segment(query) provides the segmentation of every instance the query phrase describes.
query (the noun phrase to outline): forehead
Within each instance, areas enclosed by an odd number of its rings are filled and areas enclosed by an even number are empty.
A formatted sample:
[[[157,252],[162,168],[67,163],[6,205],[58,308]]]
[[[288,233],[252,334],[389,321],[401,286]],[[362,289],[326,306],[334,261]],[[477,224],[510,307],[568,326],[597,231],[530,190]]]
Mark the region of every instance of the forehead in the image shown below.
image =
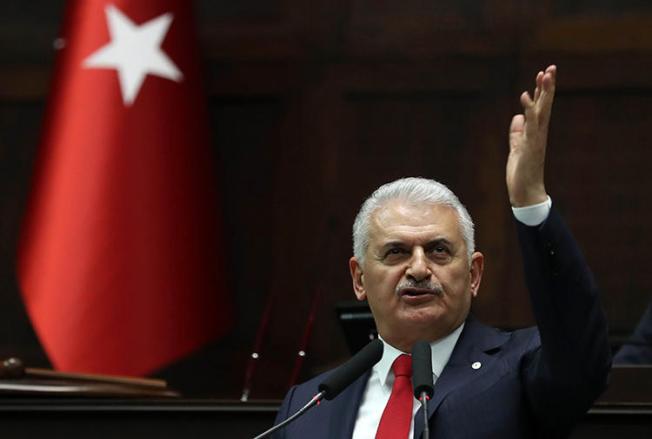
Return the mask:
[[[421,238],[445,238],[451,241],[463,240],[458,214],[454,208],[441,204],[418,204],[396,199],[388,202],[372,213],[370,220],[370,243],[382,244],[385,240]]]

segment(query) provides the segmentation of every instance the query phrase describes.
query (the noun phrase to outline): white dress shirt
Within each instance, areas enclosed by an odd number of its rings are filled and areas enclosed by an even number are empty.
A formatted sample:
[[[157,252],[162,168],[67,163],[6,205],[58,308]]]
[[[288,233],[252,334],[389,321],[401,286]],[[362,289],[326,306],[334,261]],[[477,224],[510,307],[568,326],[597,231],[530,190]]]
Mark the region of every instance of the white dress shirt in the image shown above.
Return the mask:
[[[373,368],[361,401],[356,422],[353,433],[352,439],[373,439],[377,431],[383,411],[390,397],[394,381],[394,375],[391,369],[392,364],[398,356],[405,353],[388,344],[382,339],[384,346],[383,357]],[[431,348],[433,375],[433,383],[440,376],[451,355],[455,345],[463,329],[464,323],[448,335],[430,344]],[[410,429],[409,439],[413,439],[413,432],[414,416],[420,407],[420,402],[413,397],[412,419]]]
[[[384,345],[383,355],[380,361],[373,367],[364,392],[358,412],[352,439],[371,439],[375,438],[382,414],[391,394],[394,380],[394,376],[391,367],[396,358],[403,353],[381,339]],[[433,384],[441,374],[448,361],[464,327],[464,323],[445,337],[434,342],[430,343],[432,356]],[[529,226],[535,226],[541,224],[548,216],[552,203],[550,197],[545,201],[539,204],[518,208],[512,208],[515,219]],[[413,439],[414,417],[421,405],[419,401],[413,397],[412,418],[408,439]]]

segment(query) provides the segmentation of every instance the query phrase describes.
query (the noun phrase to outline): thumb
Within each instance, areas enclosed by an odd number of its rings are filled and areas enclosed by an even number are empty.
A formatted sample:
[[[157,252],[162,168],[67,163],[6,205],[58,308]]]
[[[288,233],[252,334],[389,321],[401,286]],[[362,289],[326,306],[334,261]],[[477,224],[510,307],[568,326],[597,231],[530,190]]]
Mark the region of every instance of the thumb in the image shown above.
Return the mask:
[[[509,140],[510,150],[512,150],[520,144],[522,140],[524,134],[524,130],[525,118],[523,114],[516,114],[512,119],[509,130]]]

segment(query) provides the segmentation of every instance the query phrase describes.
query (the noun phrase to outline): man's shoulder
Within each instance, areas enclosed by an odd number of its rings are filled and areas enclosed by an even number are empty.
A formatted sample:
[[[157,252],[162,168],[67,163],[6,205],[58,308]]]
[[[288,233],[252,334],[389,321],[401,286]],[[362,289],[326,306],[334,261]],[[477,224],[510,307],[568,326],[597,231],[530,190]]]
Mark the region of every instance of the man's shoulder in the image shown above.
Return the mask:
[[[481,352],[505,359],[516,359],[539,349],[541,342],[538,328],[534,326],[519,328],[503,328],[487,325],[478,321],[474,316],[469,316],[464,329],[456,347],[452,358],[454,362],[469,358]]]
[[[306,381],[296,385],[291,388],[288,393],[288,397],[291,394],[293,401],[302,401],[307,402],[311,398],[316,395],[319,391],[318,387],[326,378],[332,374],[336,367],[330,369],[320,373]]]
[[[335,397],[329,400],[323,400],[318,406],[307,412],[299,419],[286,427],[281,437],[288,438],[299,438],[312,437],[319,438],[350,437],[354,425],[360,399],[365,389],[368,373],[362,375],[347,386]],[[288,418],[297,412],[317,394],[319,385],[333,373],[335,368],[319,374],[305,382],[292,387],[285,398],[277,416],[276,423]]]
[[[480,340],[484,340],[488,343],[494,342],[498,343],[513,342],[520,342],[539,338],[539,330],[537,326],[517,327],[518,328],[510,327],[506,328],[497,326],[488,325],[480,321],[473,315],[469,315],[465,323],[465,327],[463,333],[463,337],[471,337]]]
[[[295,387],[298,389],[310,391],[314,391],[314,393],[317,393],[319,384],[321,384],[326,378],[332,374],[336,367],[330,369],[320,373],[304,382],[300,383]]]

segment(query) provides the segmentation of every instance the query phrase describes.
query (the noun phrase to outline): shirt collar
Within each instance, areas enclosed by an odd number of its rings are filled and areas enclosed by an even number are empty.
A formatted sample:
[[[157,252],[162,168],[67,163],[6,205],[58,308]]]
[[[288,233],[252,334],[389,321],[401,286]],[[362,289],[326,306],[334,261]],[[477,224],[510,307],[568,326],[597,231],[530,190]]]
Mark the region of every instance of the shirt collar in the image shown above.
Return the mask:
[[[432,360],[432,368],[435,378],[439,377],[448,362],[459,337],[464,327],[464,322],[461,325],[448,335],[442,338],[430,343]],[[373,371],[379,379],[383,386],[387,386],[391,384],[390,378],[391,366],[399,355],[404,354],[410,354],[401,351],[390,345],[386,341],[379,337],[384,346],[383,354],[381,360],[373,367]]]

